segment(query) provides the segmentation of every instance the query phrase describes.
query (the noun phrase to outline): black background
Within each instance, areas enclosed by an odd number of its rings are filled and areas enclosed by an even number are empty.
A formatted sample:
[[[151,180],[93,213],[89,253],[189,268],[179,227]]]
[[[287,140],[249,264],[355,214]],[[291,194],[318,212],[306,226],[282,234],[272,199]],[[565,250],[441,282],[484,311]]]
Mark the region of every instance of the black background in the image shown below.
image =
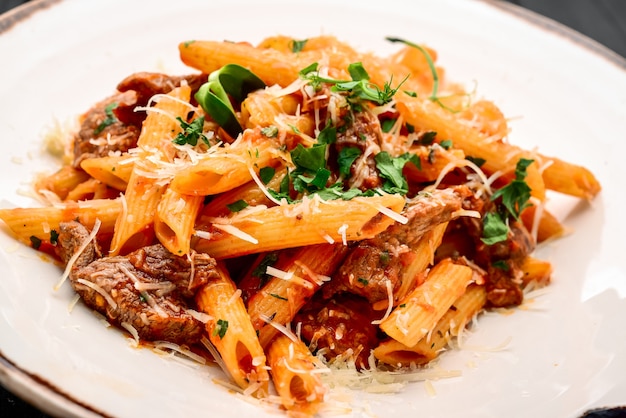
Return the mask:
[[[620,55],[626,57],[626,0],[502,0],[524,7],[555,20],[572,28],[603,44]],[[8,392],[0,386],[0,416],[4,418],[22,417],[43,418],[48,416]],[[0,0],[0,14],[27,2],[21,0]]]

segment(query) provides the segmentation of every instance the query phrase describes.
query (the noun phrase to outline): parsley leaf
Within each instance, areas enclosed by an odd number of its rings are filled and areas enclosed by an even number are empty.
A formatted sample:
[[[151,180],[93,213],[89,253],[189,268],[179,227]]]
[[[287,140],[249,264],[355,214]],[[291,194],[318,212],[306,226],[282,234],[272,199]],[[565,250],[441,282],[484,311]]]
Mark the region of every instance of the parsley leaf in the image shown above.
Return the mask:
[[[325,161],[327,144],[319,144],[306,148],[299,143],[290,153],[293,162],[297,168],[306,172],[315,173],[321,168],[325,168],[326,160]]]
[[[300,40],[295,40],[295,39],[290,42],[290,48],[293,53],[297,53],[302,51],[308,41],[308,39]]]
[[[356,147],[343,147],[339,153],[337,160],[340,175],[346,177],[350,176],[350,171],[351,167],[354,162],[361,154],[361,150]]]
[[[481,166],[485,164],[486,160],[482,158],[469,156],[465,156],[465,159],[473,163],[478,167],[480,168]]]
[[[239,200],[237,201],[226,205],[228,209],[232,212],[238,212],[244,209],[250,205],[244,200]]]
[[[421,165],[418,157],[414,154],[406,153],[394,158],[387,151],[383,151],[375,155],[376,166],[382,178],[386,180],[382,187],[385,192],[405,194],[408,192],[408,183],[402,172],[405,164],[410,161],[418,167]]]
[[[267,166],[268,167],[264,167],[259,170],[259,177],[263,184],[267,184],[271,181],[275,174],[275,170],[273,167]]]
[[[496,191],[491,198],[492,201],[498,198],[502,198],[502,203],[513,217],[518,220],[521,213],[525,208],[531,206],[529,202],[531,189],[524,180],[527,174],[527,167],[535,160],[521,158],[517,163],[515,172],[516,178],[507,185]]]
[[[494,212],[487,212],[483,219],[483,235],[480,240],[487,245],[491,245],[506,240],[508,236],[509,228],[498,213]]]
[[[216,323],[216,326],[213,331],[213,336],[219,336],[220,339],[223,339],[228,329],[229,324],[228,320],[218,319]]]
[[[106,118],[96,127],[94,131],[94,135],[98,135],[107,127],[113,124],[118,121],[117,117],[114,115],[113,110],[118,107],[118,102],[112,102],[105,107],[105,112]]]
[[[180,125],[183,131],[179,133],[173,140],[174,143],[178,145],[183,145],[188,144],[193,146],[197,145],[199,139],[201,139],[205,144],[209,144],[207,137],[203,134],[204,116],[200,116],[194,120],[190,123],[185,122],[180,116],[176,118]]]

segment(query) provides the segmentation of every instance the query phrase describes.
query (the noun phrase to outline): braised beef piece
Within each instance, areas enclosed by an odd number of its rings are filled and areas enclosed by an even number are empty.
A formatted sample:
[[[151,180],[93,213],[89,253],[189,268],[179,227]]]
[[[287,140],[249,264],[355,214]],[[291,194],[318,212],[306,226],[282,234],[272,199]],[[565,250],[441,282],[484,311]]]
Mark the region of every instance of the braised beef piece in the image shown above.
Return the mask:
[[[191,87],[192,96],[207,79],[206,74],[193,74],[181,76],[172,76],[159,73],[143,72],[139,72],[130,75],[120,82],[117,86],[117,90],[121,92],[133,92],[135,96],[135,100],[132,106],[124,105],[118,107],[115,111],[117,117],[123,124],[129,124],[140,127],[146,115],[145,112],[135,112],[135,106],[146,106],[151,98],[156,94],[167,94],[175,88],[180,86],[183,80]]]
[[[139,106],[146,106],[151,97],[156,94],[167,94],[185,80],[195,92],[206,79],[206,75],[196,74],[181,76],[170,76],[158,73],[139,72],[128,76],[118,84],[116,93],[95,105],[85,113],[78,133],[74,136],[74,166],[78,167],[81,161],[87,158],[103,157],[114,151],[125,152],[135,147],[140,133],[142,123],[146,116],[146,112],[134,110]]]
[[[81,161],[88,158],[103,157],[114,151],[124,152],[136,146],[140,131],[140,127],[122,123],[115,117],[115,110],[121,106],[134,106],[135,101],[133,92],[120,93],[118,92],[96,104],[84,114],[80,128],[73,140],[74,166],[79,167]]]
[[[370,303],[359,297],[338,295],[332,299],[324,300],[318,297],[298,313],[294,319],[293,323],[301,323],[301,337],[309,346],[313,352],[321,351],[327,359],[332,359],[337,356],[346,355],[350,349],[357,367],[361,369],[368,367],[368,358],[372,349],[376,347],[380,341],[377,328],[371,321],[379,320],[382,314],[373,310]]]
[[[464,217],[457,220],[458,226],[465,229],[471,238],[474,245],[472,254],[466,255],[487,272],[486,279],[487,300],[489,306],[500,307],[519,306],[523,301],[522,277],[523,273],[520,267],[524,260],[534,249],[535,243],[533,238],[522,222],[512,220],[509,224],[509,232],[506,240],[490,245],[485,244],[481,239],[483,232],[483,226],[482,219]],[[495,204],[486,197],[476,198],[472,196],[464,202],[465,209],[478,211],[482,215],[493,210]]]
[[[423,234],[440,224],[451,220],[455,212],[461,209],[463,200],[472,193],[464,185],[452,188],[444,189],[421,195],[413,199],[402,213],[408,218],[407,224],[394,223],[390,227],[374,238],[361,241],[352,249],[331,282],[325,286],[323,291],[326,297],[338,292],[348,292],[365,297],[371,304],[388,298],[387,281],[391,282],[394,291],[400,286],[399,275],[404,266],[411,262],[413,256],[410,250],[416,246]]]
[[[104,257],[99,259],[100,253],[95,242],[91,241],[73,265],[69,277],[71,285],[81,297],[86,305],[99,312],[115,325],[129,324],[136,329],[141,339],[149,341],[163,340],[181,344],[193,344],[201,338],[204,328],[203,324],[190,315],[186,310],[188,305],[185,298],[193,294],[193,289],[206,283],[216,277],[215,260],[205,254],[193,254],[190,261],[185,257],[179,257],[172,254],[159,244],[138,250],[126,256]],[[61,223],[58,240],[58,254],[67,262],[86,240],[89,234],[85,227],[76,221]]]

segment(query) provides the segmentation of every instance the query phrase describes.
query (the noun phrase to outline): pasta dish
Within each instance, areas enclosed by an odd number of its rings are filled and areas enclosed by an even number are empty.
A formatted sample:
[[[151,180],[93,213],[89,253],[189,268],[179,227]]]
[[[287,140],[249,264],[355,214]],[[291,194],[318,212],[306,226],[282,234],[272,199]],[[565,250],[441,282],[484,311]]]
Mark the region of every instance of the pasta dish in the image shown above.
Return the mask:
[[[360,52],[330,35],[302,40],[276,35],[257,44],[195,40],[179,44],[180,57],[193,71],[185,75],[139,72],[122,79],[112,92],[80,116],[80,128],[67,137],[61,168],[33,182],[42,207],[0,209],[0,217],[17,240],[55,258],[65,268],[54,289],[70,285],[85,304],[139,342],[217,362],[240,393],[280,406],[291,414],[309,416],[322,410],[329,391],[325,377],[338,362],[359,370],[394,373],[428,367],[481,311],[520,306],[527,291],[550,284],[552,265],[532,255],[537,244],[563,236],[565,228],[546,205],[548,190],[591,201],[602,188],[592,173],[584,167],[510,144],[508,120],[494,103],[447,79],[434,49],[399,38],[388,38],[394,50],[386,57]]]

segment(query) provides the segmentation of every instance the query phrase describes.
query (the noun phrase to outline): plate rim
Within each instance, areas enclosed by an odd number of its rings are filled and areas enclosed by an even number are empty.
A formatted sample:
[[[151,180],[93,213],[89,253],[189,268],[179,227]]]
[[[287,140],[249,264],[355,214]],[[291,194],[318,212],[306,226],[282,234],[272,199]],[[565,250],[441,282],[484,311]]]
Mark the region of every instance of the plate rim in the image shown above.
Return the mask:
[[[0,385],[13,394],[45,413],[55,416],[86,418],[108,416],[107,414],[92,407],[64,392],[53,384],[19,366],[0,351]],[[472,0],[476,3],[481,3],[514,17],[522,19],[526,23],[571,43],[615,66],[626,74],[626,58],[597,41],[559,22],[516,4],[499,0]],[[15,7],[0,15],[0,36],[4,35],[13,29],[16,25],[24,24],[37,13],[43,12],[67,0],[33,0]]]

